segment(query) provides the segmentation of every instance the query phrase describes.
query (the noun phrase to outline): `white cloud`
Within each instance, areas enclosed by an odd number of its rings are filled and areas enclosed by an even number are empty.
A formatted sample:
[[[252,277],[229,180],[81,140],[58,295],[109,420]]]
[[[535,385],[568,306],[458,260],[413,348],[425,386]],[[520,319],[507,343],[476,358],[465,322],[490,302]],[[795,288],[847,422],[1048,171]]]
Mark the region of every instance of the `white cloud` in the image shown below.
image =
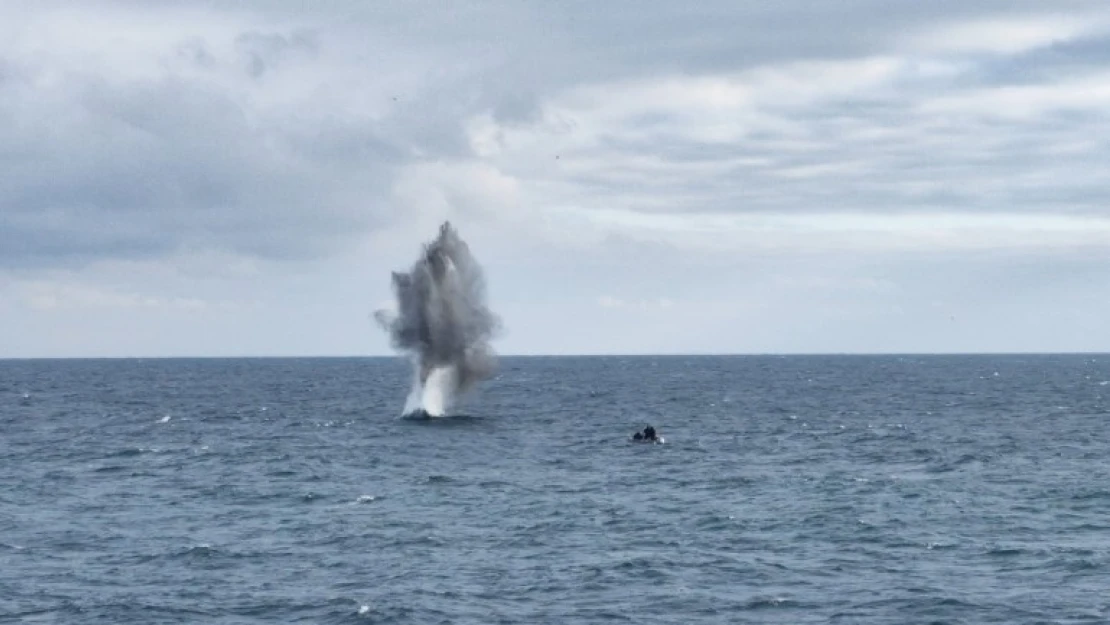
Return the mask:
[[[1105,32],[1109,24],[1106,12],[1096,12],[1088,15],[1048,12],[1021,16],[1000,16],[952,23],[938,27],[932,27],[910,38],[910,49],[915,52],[934,53],[985,53],[1012,55],[1046,47],[1096,33]]]
[[[478,162],[429,162],[410,165],[399,171],[392,193],[396,200],[422,217],[426,217],[433,221],[448,219],[459,214],[473,218],[480,218],[484,215],[496,217],[512,211],[519,203],[517,181],[491,165]]]
[[[761,213],[729,214],[654,214],[623,210],[592,209],[581,213],[581,220],[601,229],[628,234],[648,240],[666,241],[689,252],[726,253],[739,249],[790,253],[803,249],[809,252],[911,252],[915,251],[1083,249],[1093,247],[1110,247],[1110,217],[1084,215],[925,213],[893,214],[869,213],[838,213],[834,215],[815,213],[786,215]]]
[[[49,311],[61,309],[87,310],[92,309],[168,309],[201,312],[209,308],[235,306],[234,302],[211,302],[192,297],[168,297],[145,294],[83,284],[41,280],[33,281],[18,281],[9,287],[14,299],[24,306],[37,311]]]
[[[1081,112],[1096,113],[1110,104],[1110,72],[1096,72],[1074,78],[1046,83],[1023,85],[1006,85],[977,89],[941,96],[923,101],[921,107],[923,113],[937,115],[967,114],[995,118],[1035,121],[1039,117],[1051,112]]]

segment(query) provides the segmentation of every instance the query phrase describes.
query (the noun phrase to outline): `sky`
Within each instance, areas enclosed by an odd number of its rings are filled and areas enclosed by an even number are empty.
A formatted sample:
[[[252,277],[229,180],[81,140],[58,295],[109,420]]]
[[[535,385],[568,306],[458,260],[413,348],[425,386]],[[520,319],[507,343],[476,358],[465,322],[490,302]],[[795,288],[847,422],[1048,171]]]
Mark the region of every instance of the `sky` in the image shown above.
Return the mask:
[[[391,303],[390,272],[408,268],[445,219],[451,221],[485,270],[490,304],[504,328],[493,344],[501,354],[1110,352],[1110,3],[1099,1],[757,1],[373,2],[11,1],[0,10],[0,357],[357,356],[393,354],[372,313]]]

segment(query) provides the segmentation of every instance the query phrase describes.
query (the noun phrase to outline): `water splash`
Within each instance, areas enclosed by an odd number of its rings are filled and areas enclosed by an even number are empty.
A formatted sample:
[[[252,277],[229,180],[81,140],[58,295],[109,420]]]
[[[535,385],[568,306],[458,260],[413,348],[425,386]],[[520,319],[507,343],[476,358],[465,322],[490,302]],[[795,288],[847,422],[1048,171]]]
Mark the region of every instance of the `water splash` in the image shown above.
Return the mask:
[[[414,367],[412,386],[402,414],[424,413],[430,416],[444,416],[455,401],[476,383],[492,376],[496,369],[496,357],[489,342],[499,327],[499,320],[488,308],[485,301],[485,283],[482,271],[466,244],[446,221],[441,227],[437,238],[424,246],[423,253],[408,273],[393,272],[392,281],[397,307],[396,312],[380,310],[374,314],[380,325],[390,333],[393,347],[411,356]]]

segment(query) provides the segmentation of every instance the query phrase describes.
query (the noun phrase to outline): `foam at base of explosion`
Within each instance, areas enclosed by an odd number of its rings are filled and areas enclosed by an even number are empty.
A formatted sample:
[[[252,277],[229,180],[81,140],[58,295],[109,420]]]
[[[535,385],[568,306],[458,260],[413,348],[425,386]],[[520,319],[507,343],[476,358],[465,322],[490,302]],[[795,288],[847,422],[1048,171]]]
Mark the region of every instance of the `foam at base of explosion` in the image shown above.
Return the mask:
[[[435,368],[430,371],[424,384],[422,396],[422,409],[431,416],[444,416],[451,403],[453,391],[456,387],[456,374],[453,366]]]
[[[454,390],[457,386],[455,368],[451,366],[431,368],[422,385],[418,375],[414,377],[414,385],[405,403],[402,415],[421,414],[431,417],[440,417],[445,416],[452,403]]]

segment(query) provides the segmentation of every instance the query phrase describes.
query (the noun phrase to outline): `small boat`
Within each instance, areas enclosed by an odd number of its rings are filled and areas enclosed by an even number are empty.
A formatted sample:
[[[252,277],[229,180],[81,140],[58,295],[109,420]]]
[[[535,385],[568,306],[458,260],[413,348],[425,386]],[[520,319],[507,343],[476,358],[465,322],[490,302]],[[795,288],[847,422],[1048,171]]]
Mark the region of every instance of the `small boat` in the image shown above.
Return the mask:
[[[636,432],[632,437],[632,442],[663,444],[664,440],[662,436],[657,435],[654,427],[649,425],[641,432]]]

